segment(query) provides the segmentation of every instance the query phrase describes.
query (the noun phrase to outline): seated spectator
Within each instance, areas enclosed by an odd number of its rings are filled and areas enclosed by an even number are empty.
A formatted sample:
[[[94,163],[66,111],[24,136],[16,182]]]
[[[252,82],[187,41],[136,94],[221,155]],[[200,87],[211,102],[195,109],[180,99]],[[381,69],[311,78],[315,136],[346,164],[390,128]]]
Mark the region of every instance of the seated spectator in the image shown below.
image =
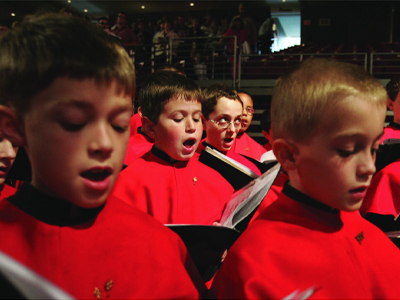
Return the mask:
[[[153,43],[155,46],[155,52],[157,67],[166,63],[173,63],[177,55],[177,51],[180,41],[175,39],[179,39],[179,35],[172,30],[172,24],[170,20],[166,19],[162,21],[164,29],[154,35],[153,39]],[[169,49],[169,42],[171,38],[176,40],[172,40],[172,49]],[[172,61],[169,60],[172,56]]]
[[[118,15],[116,25],[114,25],[111,29],[111,33],[115,34],[116,36],[120,37],[122,45],[125,47],[134,46],[136,46],[138,41],[136,36],[132,29],[129,28],[127,20],[127,16],[124,12],[120,12]]]

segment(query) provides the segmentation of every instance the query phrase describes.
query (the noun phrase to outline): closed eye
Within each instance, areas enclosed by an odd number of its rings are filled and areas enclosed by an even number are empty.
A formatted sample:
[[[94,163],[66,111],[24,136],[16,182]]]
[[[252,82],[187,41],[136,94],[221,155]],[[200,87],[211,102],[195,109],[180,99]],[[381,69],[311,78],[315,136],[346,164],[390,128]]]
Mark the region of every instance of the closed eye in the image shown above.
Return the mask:
[[[127,126],[123,126],[113,125],[111,126],[115,129],[114,130],[120,133],[123,133],[127,131],[128,129],[128,127]]]
[[[65,130],[71,132],[76,132],[82,129],[86,124],[86,123],[79,124],[67,123],[60,123],[61,127]]]
[[[354,150],[350,150],[349,152],[349,150],[337,149],[337,153],[340,154],[338,155],[344,158],[346,158],[350,156],[356,152]]]

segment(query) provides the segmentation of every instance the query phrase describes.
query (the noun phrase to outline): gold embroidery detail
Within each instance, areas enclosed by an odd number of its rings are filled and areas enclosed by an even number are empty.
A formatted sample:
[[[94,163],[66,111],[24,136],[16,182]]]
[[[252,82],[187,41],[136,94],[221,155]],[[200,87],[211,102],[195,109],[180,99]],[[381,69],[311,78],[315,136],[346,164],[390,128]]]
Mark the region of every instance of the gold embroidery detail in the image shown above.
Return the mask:
[[[105,283],[104,288],[107,293],[106,295],[108,299],[110,296],[110,292],[112,288],[113,284],[113,281],[111,280],[109,280]]]
[[[246,151],[249,151],[249,147],[248,148],[247,146]]]
[[[94,295],[97,299],[101,299],[101,292],[98,287],[95,287],[94,291]]]
[[[363,232],[360,232],[355,238],[358,242],[360,244],[361,246],[361,244],[364,239],[364,237]]]
[[[197,181],[197,177],[194,177],[193,180],[194,185],[195,185]]]

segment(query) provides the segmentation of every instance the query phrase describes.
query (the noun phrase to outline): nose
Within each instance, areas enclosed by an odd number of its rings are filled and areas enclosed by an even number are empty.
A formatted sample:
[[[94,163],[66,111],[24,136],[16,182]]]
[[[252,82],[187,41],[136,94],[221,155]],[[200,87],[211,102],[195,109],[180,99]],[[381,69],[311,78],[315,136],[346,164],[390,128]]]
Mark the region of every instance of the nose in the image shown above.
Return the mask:
[[[15,159],[16,155],[16,152],[11,143],[9,140],[3,138],[0,143],[0,158],[2,158]]]
[[[227,128],[226,129],[227,131],[232,132],[236,131],[236,129],[234,125],[234,122],[230,122]]]
[[[360,160],[357,175],[361,177],[368,177],[372,176],[375,172],[376,171],[375,160],[375,154],[373,154],[370,152],[368,152],[360,158]]]
[[[196,130],[195,121],[190,118],[188,118],[186,122],[186,129],[185,127],[186,132],[191,133],[195,132]]]
[[[105,123],[104,125],[96,125],[96,129],[92,131],[92,139],[90,143],[89,150],[89,152],[93,155],[99,155],[103,157],[109,157],[113,150],[113,145],[111,133],[112,128],[109,124],[108,127]]]

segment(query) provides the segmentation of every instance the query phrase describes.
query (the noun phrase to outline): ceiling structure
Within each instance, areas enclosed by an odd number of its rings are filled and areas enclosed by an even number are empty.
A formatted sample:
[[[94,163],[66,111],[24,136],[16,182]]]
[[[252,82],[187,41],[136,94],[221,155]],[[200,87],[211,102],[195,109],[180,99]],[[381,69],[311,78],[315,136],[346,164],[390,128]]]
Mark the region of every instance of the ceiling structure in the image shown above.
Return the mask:
[[[56,12],[63,8],[69,8],[83,15],[94,18],[106,15],[111,16],[116,16],[118,12],[123,11],[130,15],[147,15],[164,13],[187,12],[237,10],[239,3],[243,2],[250,9],[261,9],[266,7],[275,8],[279,6],[285,10],[298,6],[298,0],[279,0],[235,1],[219,0],[215,1],[197,0],[183,0],[179,1],[165,0],[157,1],[147,0],[141,1],[137,0],[131,1],[105,1],[99,0],[95,1],[85,0],[49,0],[45,1],[32,0],[28,1],[0,1],[0,22],[11,24],[14,21],[20,21],[24,15],[30,14],[39,11],[51,11]]]

